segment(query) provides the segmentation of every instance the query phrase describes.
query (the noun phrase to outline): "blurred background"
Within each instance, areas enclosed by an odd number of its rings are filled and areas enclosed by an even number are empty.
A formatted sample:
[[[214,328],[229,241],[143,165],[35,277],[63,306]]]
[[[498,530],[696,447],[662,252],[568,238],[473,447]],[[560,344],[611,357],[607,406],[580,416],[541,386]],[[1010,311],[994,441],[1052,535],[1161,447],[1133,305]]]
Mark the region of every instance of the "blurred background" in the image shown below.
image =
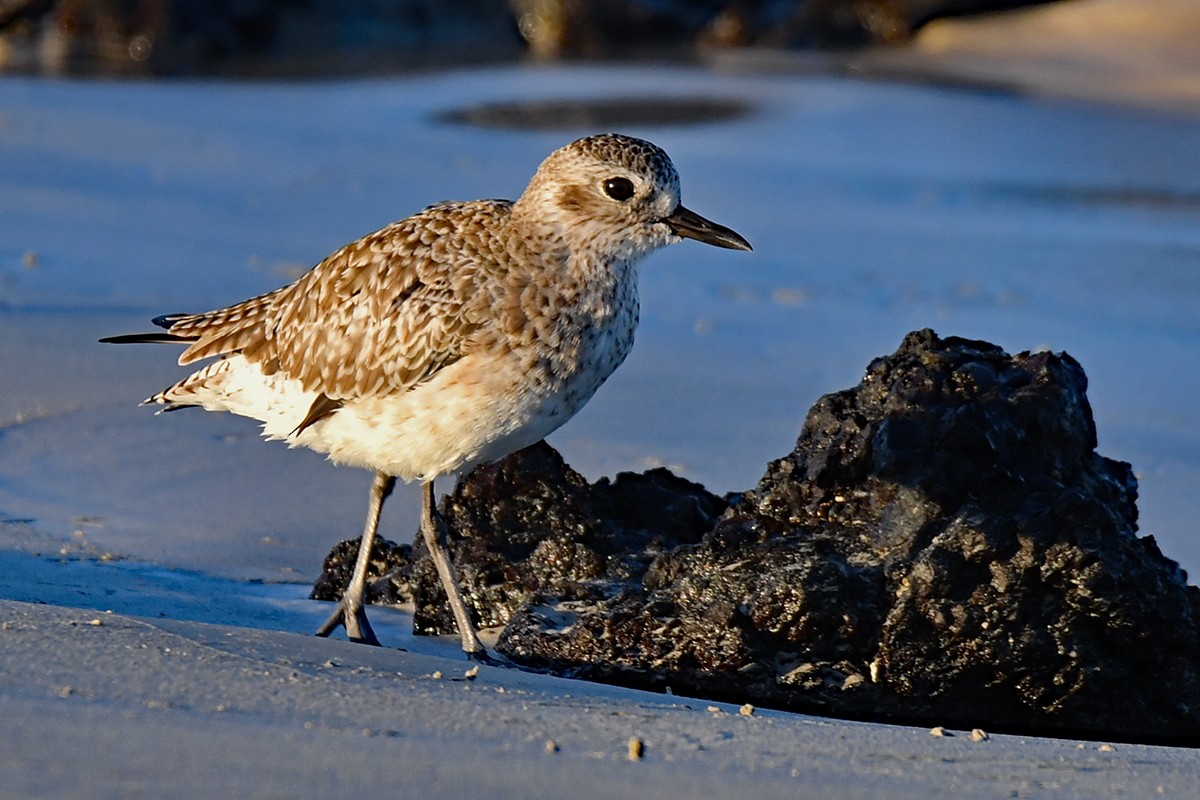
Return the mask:
[[[387,70],[402,66],[511,60],[529,56],[540,59],[642,57],[684,59],[711,49],[741,47],[796,48],[835,48],[906,42],[933,19],[1036,4],[1045,0],[647,0],[359,0],[37,0],[0,0],[0,63],[8,70],[62,74],[188,75],[304,75]]]
[[[380,74],[456,66],[538,61],[736,62],[757,69],[817,71],[1021,87],[1101,100],[1116,98],[1139,105],[1195,111],[1200,105],[1200,5],[1193,0],[650,0],[232,0],[0,0],[0,72],[65,76],[316,77]]]

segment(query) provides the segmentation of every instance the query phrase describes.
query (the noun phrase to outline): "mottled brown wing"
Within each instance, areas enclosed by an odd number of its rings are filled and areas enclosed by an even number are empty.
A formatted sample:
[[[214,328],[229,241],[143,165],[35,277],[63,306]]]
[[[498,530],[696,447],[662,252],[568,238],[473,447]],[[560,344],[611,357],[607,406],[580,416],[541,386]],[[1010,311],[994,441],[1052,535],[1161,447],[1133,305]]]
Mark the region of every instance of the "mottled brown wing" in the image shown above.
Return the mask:
[[[239,352],[271,372],[280,371],[334,400],[407,390],[462,356],[479,324],[466,309],[475,274],[481,271],[481,262],[503,256],[489,233],[508,208],[507,202],[491,202],[437,206],[367,236],[339,250],[287,287],[237,305],[173,322],[169,331],[198,338],[181,357],[181,364],[211,356]]]

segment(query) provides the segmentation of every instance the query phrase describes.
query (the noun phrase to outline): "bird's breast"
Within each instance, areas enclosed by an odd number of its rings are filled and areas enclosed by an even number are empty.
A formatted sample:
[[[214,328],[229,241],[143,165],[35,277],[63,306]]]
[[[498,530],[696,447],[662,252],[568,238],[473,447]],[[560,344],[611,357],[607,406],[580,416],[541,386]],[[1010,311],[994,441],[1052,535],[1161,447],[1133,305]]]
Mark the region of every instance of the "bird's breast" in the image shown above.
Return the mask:
[[[610,268],[579,282],[576,293],[562,302],[546,338],[557,356],[553,367],[565,382],[591,386],[587,397],[624,361],[632,346],[638,321],[639,309],[636,282],[632,267],[621,265],[617,268]]]

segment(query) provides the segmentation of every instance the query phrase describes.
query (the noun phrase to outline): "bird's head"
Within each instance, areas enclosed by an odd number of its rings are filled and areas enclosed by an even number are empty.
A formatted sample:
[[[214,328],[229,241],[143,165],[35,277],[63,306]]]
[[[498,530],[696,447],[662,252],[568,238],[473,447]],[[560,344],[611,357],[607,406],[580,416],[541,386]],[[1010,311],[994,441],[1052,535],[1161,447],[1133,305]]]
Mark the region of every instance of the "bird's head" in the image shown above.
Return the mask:
[[[689,238],[723,248],[751,250],[749,243],[734,231],[704,218],[681,205],[679,176],[667,153],[650,142],[614,133],[581,138],[546,157],[513,211],[536,217],[541,224],[555,227],[571,245],[588,247],[616,257],[635,258],[659,247]]]

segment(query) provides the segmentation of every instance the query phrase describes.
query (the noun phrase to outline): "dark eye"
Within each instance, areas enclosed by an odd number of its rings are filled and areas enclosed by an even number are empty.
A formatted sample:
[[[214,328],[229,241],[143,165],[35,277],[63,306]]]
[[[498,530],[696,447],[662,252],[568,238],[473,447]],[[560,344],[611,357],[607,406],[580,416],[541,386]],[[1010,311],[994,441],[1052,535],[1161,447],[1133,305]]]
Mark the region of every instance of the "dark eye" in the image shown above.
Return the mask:
[[[618,201],[625,201],[632,197],[634,193],[634,187],[631,181],[625,178],[618,177],[607,179],[604,183],[603,187],[606,194],[611,198]]]

